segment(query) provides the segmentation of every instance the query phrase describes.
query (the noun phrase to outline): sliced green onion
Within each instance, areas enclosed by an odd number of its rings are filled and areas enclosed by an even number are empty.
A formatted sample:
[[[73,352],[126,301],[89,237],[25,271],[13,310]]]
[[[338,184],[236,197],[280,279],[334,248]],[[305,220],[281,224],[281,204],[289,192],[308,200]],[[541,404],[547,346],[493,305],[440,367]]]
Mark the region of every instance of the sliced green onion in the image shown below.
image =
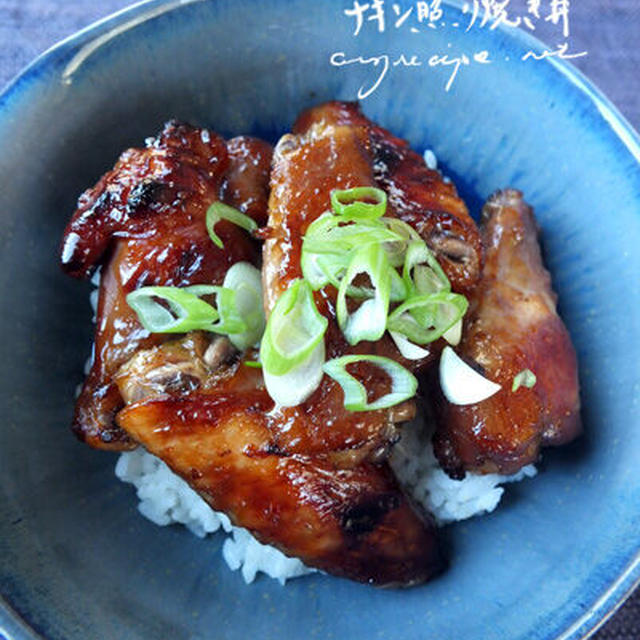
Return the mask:
[[[219,316],[219,322],[211,326],[207,330],[223,334],[231,334],[235,332],[243,332],[247,330],[247,326],[236,304],[236,293],[234,289],[212,285],[193,285],[180,289],[198,297],[202,296],[216,294],[216,303],[215,307]]]
[[[281,376],[306,360],[322,340],[328,324],[327,319],[320,314],[316,308],[311,287],[305,280],[297,279],[292,283],[287,291],[280,296],[268,320],[261,345],[260,359],[266,372],[277,376]]]
[[[304,237],[317,235],[321,235],[338,224],[339,222],[328,210],[310,223],[305,232]]]
[[[390,230],[403,238],[407,242],[407,246],[410,242],[417,241],[422,241],[420,234],[409,224],[398,218],[383,217],[380,221]]]
[[[388,317],[387,328],[391,331],[401,333],[417,344],[426,344],[439,338],[462,318],[468,306],[467,299],[463,295],[444,292],[435,294],[415,296],[395,309]],[[419,320],[415,319],[418,314]],[[419,314],[414,313],[419,310]]]
[[[338,217],[333,217],[320,229],[305,234],[303,244],[303,250],[313,253],[322,253],[338,254],[360,248],[368,244],[377,244],[402,241],[401,237],[388,229],[384,225],[360,222],[343,225],[339,225],[341,221]]]
[[[439,374],[440,384],[443,394],[450,403],[458,405],[469,405],[482,401],[495,394],[501,389],[500,385],[486,378],[472,368],[455,353],[451,347],[447,346],[442,351],[439,367]]]
[[[342,387],[344,394],[344,407],[351,411],[367,411],[386,408],[396,405],[414,396],[418,385],[416,378],[409,371],[393,360],[381,356],[367,355],[353,355],[337,358],[324,363],[324,372],[332,378]],[[392,381],[391,391],[372,403],[368,403],[366,389],[357,379],[347,372],[346,366],[359,362],[369,362],[385,371]]]
[[[397,241],[385,243],[385,250],[387,251],[390,262],[394,267],[399,267],[403,265],[405,260],[405,256],[408,246],[413,242],[425,244],[421,237],[413,227],[401,220],[394,218],[389,218],[385,217],[380,220],[386,227],[390,231],[397,235],[400,239]]]
[[[217,223],[222,220],[227,220],[237,225],[250,232],[254,231],[258,228],[257,224],[253,219],[234,208],[227,205],[219,201],[217,201],[210,206],[206,214],[206,227],[209,235],[214,244],[219,248],[223,248],[223,242],[215,232],[214,228]]]
[[[258,343],[263,333],[266,323],[263,302],[261,272],[247,261],[234,264],[228,271],[223,283],[224,288],[235,292],[235,309],[246,327],[236,332],[229,330],[229,339],[236,348],[242,351]],[[218,303],[223,323],[227,319],[221,305],[221,298],[219,294]]]
[[[282,375],[273,374],[263,365],[263,377],[268,393],[279,406],[288,407],[299,405],[307,399],[319,386],[323,376],[323,365],[325,361],[325,347],[324,340],[320,340],[307,357]]]
[[[303,276],[309,283],[314,291],[323,287],[331,281],[332,277],[337,277],[337,273],[348,265],[348,254],[341,252],[334,254],[320,254],[309,250],[309,238],[316,237],[322,237],[325,232],[334,226],[334,216],[328,211],[312,222],[307,229],[304,236],[300,262]],[[330,261],[337,261],[337,265],[332,269]],[[321,263],[321,258],[326,258],[330,263]]]
[[[315,292],[325,286],[330,280],[318,263],[319,254],[315,254],[305,251],[303,247],[300,262],[303,277],[310,285]]]
[[[392,331],[389,331],[390,335],[399,351],[403,357],[409,360],[418,360],[426,357],[430,355],[430,351],[411,342],[403,334]]]
[[[229,336],[241,334],[247,331],[248,327],[239,310],[237,304],[237,293],[232,289],[221,287],[216,287],[216,305],[220,318],[219,322],[212,326],[210,330],[217,333],[225,334]]]
[[[236,308],[234,290],[212,285],[194,285],[182,288],[162,286],[143,287],[127,295],[127,303],[136,312],[143,327],[152,333],[184,333],[195,330],[202,330],[225,334],[242,332],[246,330],[247,326]],[[200,299],[202,295],[216,294],[216,308]],[[159,303],[157,299],[164,301],[166,306]]]
[[[351,252],[336,254],[330,254],[326,253],[320,254],[312,253],[305,251],[303,246],[301,258],[301,266],[304,278],[308,281],[314,291],[319,289],[330,283],[339,289],[339,284],[346,271],[350,261]]]
[[[338,323],[349,344],[354,345],[363,340],[375,341],[381,338],[385,331],[391,292],[391,268],[383,248],[377,244],[372,244],[364,247],[355,254],[340,285],[338,293],[336,311]],[[373,288],[373,297],[366,299],[353,314],[349,314],[346,301],[347,291],[352,281],[360,274],[368,274]]]
[[[400,275],[394,268],[390,268],[391,280],[391,285],[390,300],[393,302],[401,302],[407,299],[408,293],[406,286],[403,279]]]
[[[308,228],[304,238],[301,259],[301,266],[304,277],[315,291],[330,283],[338,289],[354,253],[369,244],[378,244],[383,246],[388,255],[395,260],[395,266],[403,266],[408,239],[420,241],[420,237],[412,228],[401,221],[385,218],[381,221],[369,220],[358,220],[348,225],[342,225],[342,220],[327,213],[314,221]],[[401,276],[394,270],[392,278],[391,301],[398,302],[405,300],[408,294],[407,288]],[[371,288],[350,286],[346,295],[356,298],[365,298],[374,296]]]
[[[180,288],[164,286],[151,286],[138,289],[128,294],[126,298],[127,304],[135,311],[142,326],[151,333],[184,333],[194,330],[202,330],[213,331],[214,323],[221,317],[217,310],[209,304],[202,300],[198,296],[214,292],[215,287],[205,286],[206,291],[202,291],[202,285],[194,288]],[[163,300],[165,305],[161,304],[156,300]]]
[[[407,248],[403,269],[403,278],[410,295],[416,295],[436,293],[443,291],[450,291],[451,287],[447,277],[436,259],[423,241],[412,241]]]
[[[372,187],[356,187],[345,190],[333,190],[330,195],[331,204],[333,209],[336,214],[348,220],[374,220],[381,217],[385,214],[387,202],[387,197],[385,192],[380,189]]]
[[[527,388],[532,388],[536,384],[537,378],[535,374],[529,369],[525,369],[516,374],[513,380],[512,388],[512,392],[516,392],[519,387],[523,386]]]
[[[244,366],[246,366],[250,368],[254,368],[258,369],[262,368],[262,364],[258,361],[253,360],[243,361]]]
[[[422,240],[411,242],[407,249],[403,270],[403,278],[409,297],[432,294],[450,291],[450,283],[439,264],[424,242]],[[413,318],[423,327],[427,326],[432,320],[430,313],[431,309],[417,304],[411,311]]]
[[[325,254],[317,256],[316,264],[322,271],[323,275],[326,280],[325,284],[332,284],[338,291],[351,261],[353,252],[344,256],[329,256]],[[394,269],[390,269],[391,282],[390,299],[391,302],[401,302],[405,300],[407,296],[407,291],[403,280],[399,273]],[[375,289],[368,286],[357,286],[349,284],[347,288],[346,295],[351,298],[362,299],[371,298],[375,296]]]

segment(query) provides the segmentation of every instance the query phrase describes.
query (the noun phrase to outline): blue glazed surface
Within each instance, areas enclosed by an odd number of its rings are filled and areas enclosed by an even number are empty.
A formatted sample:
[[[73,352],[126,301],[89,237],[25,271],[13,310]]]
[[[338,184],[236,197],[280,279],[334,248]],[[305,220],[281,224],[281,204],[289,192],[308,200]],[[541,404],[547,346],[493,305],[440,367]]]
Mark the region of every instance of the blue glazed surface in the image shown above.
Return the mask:
[[[0,434],[0,585],[7,604],[0,616],[0,631],[12,638],[90,639],[337,638],[508,640],[579,639],[600,622],[638,578],[640,419],[639,359],[640,307],[640,146],[637,138],[611,106],[573,70],[550,61],[527,64],[513,61],[538,44],[515,32],[433,30],[426,40],[410,40],[401,30],[365,30],[355,39],[342,11],[348,3],[206,0],[144,3],[65,42],[34,63],[0,98],[0,216],[0,288],[2,335],[0,384],[8,414]],[[178,527],[158,528],[138,516],[132,490],[114,480],[114,455],[92,451],[75,442],[68,430],[73,394],[91,338],[88,287],[61,276],[56,264],[58,239],[80,191],[95,181],[125,146],[138,144],[171,116],[208,125],[225,134],[254,132],[274,139],[287,129],[300,109],[329,98],[352,99],[374,70],[330,67],[328,57],[335,50],[352,56],[446,51],[449,42],[453,51],[491,49],[493,64],[462,69],[449,93],[443,89],[449,71],[394,68],[364,105],[365,113],[421,149],[432,147],[473,207],[499,186],[520,187],[537,210],[548,263],[579,355],[586,436],[569,448],[546,453],[540,477],[512,488],[497,513],[445,530],[451,562],[449,571],[430,585],[406,591],[380,591],[321,575],[294,581],[284,588],[265,578],[248,587],[222,564],[219,538],[202,541]],[[460,17],[451,7],[444,16],[449,23]]]

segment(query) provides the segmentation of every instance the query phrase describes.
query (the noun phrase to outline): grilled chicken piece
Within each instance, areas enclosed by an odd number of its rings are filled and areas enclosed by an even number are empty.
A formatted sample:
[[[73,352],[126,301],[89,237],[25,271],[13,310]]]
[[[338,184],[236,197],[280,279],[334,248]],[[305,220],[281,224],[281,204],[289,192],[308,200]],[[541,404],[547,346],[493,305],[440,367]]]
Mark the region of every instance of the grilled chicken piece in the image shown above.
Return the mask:
[[[308,565],[358,581],[385,586],[407,586],[429,579],[442,565],[432,524],[427,525],[417,517],[398,488],[388,468],[365,463],[348,470],[336,469],[331,462],[321,457],[281,455],[274,444],[267,423],[273,403],[260,384],[261,372],[244,367],[243,375],[229,378],[236,384],[243,377],[256,377],[253,391],[235,389],[233,383],[207,394],[195,392],[184,396],[155,396],[125,408],[118,414],[118,422],[134,438],[189,482],[214,509],[224,511],[236,525],[248,528],[261,542],[276,545],[286,554],[299,557]]]
[[[380,411],[377,419],[369,422],[365,414],[345,414],[342,395],[332,392],[316,403],[317,412],[295,408],[288,413],[284,425],[282,410],[276,408],[264,387],[262,375],[247,375],[247,367],[238,365],[240,355],[225,337],[215,336],[211,341],[203,332],[191,332],[184,337],[147,349],[139,350],[114,376],[120,395],[128,405],[145,398],[166,393],[185,394],[197,389],[206,392],[240,388],[253,392],[259,387],[264,395],[263,403],[270,406],[265,421],[271,435],[272,447],[283,455],[301,455],[326,454],[336,466],[343,468],[353,467],[365,458],[373,459],[385,457],[386,448],[374,450],[373,444],[362,443],[363,436],[356,430],[383,421],[390,433],[395,433],[395,423],[409,421],[416,416],[415,402],[409,401],[385,411]],[[376,385],[382,395],[389,390],[389,381],[382,372],[364,370],[360,373],[378,374],[380,378]],[[356,425],[355,435],[345,442],[348,435],[344,425],[334,424],[341,420],[347,420],[349,425]],[[243,355],[243,361],[254,359],[255,353],[250,351]],[[339,432],[337,436],[331,433],[334,428]]]
[[[302,277],[300,258],[303,236],[308,225],[329,209],[329,195],[332,189],[375,185],[365,130],[352,127],[313,123],[308,131],[297,135],[285,135],[279,142],[274,153],[271,181],[270,214],[263,254],[263,278],[266,312],[270,312],[278,298],[296,278]],[[326,375],[317,390],[303,403],[295,407],[276,409],[277,419],[272,422],[273,437],[281,451],[290,453],[352,452],[349,456],[343,453],[343,463],[357,464],[361,459],[372,456],[379,457],[399,438],[389,411],[351,412],[344,409],[342,388]],[[354,347],[349,346],[338,327],[335,315],[336,289],[325,286],[315,297],[319,311],[329,319],[329,325],[325,339],[327,358],[356,353],[387,355],[413,369],[423,363],[404,361],[388,336],[375,343],[361,343]],[[354,370],[375,398],[386,392],[388,381],[378,368],[367,363],[360,363]]]
[[[549,273],[544,268],[537,239],[537,229],[532,210],[523,200],[520,191],[506,190],[497,193],[490,198],[483,210],[482,230],[487,253],[482,280],[470,301],[470,310],[465,320],[465,327],[458,353],[487,377],[503,386],[498,393],[479,403],[466,406],[452,405],[445,400],[436,381],[431,384],[436,406],[437,428],[434,438],[434,448],[441,465],[453,477],[464,477],[465,471],[511,473],[536,460],[541,446],[563,444],[577,436],[581,430],[579,392],[576,357],[568,332],[556,311],[556,297],[552,289]],[[532,389],[522,386],[512,393],[513,378],[524,369],[532,370],[537,379]]]
[[[115,165],[96,185],[81,196],[78,207],[65,232],[61,254],[63,270],[77,277],[86,276],[99,265],[103,265],[97,314],[94,362],[76,405],[73,427],[78,437],[94,447],[119,450],[136,446],[114,422],[115,414],[124,404],[112,377],[123,363],[127,362],[138,349],[145,349],[165,341],[167,336],[147,334],[125,301],[127,293],[142,286],[155,285],[181,286],[204,283],[220,283],[231,265],[240,261],[256,262],[258,251],[256,243],[240,228],[223,220],[215,227],[224,244],[224,249],[217,248],[208,237],[205,224],[206,209],[217,199],[221,190],[228,194],[228,202],[260,220],[266,215],[268,144],[249,138],[236,138],[227,145],[220,137],[205,130],[170,121],[156,139],[149,139],[145,148],[127,150]],[[255,163],[248,161],[253,149],[259,156]]]
[[[357,103],[350,103],[334,101],[320,105],[301,114],[293,128],[294,133],[301,133],[319,125],[347,126],[358,130],[366,150],[375,183],[387,192],[389,207],[394,215],[414,227],[434,253],[450,281],[454,291],[465,294],[471,291],[480,278],[483,259],[483,247],[479,232],[463,201],[458,195],[452,182],[445,183],[440,173],[427,167],[422,157],[410,149],[408,143],[367,119],[362,113]]]

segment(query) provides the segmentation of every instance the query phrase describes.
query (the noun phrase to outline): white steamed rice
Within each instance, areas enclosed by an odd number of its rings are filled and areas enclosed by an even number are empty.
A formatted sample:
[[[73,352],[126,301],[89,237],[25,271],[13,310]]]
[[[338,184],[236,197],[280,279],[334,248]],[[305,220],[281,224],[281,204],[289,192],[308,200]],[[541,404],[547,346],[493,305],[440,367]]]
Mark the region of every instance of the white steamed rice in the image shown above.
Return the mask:
[[[120,481],[135,485],[139,502],[138,509],[142,515],[159,526],[181,524],[201,539],[222,529],[227,537],[222,548],[223,558],[231,570],[240,570],[246,583],[251,583],[260,572],[278,580],[283,584],[289,579],[316,572],[297,559],[288,557],[273,547],[261,544],[245,529],[233,526],[225,514],[214,511],[186,482],[176,475],[160,460],[140,447],[134,451],[122,453],[117,461],[115,472]],[[430,442],[430,434],[416,423],[405,426],[402,438],[394,447],[391,459],[391,465],[398,479],[415,502],[433,514],[438,524],[443,525],[494,511],[505,491],[500,485],[535,476],[536,468],[531,464],[513,476],[467,474],[463,481],[453,480],[439,467]],[[430,169],[437,169],[437,158],[430,149],[424,152],[425,162]],[[95,315],[98,293],[94,290],[90,300]],[[91,280],[95,287],[99,285],[100,275],[98,271]],[[85,375],[93,361],[93,353],[86,365]]]

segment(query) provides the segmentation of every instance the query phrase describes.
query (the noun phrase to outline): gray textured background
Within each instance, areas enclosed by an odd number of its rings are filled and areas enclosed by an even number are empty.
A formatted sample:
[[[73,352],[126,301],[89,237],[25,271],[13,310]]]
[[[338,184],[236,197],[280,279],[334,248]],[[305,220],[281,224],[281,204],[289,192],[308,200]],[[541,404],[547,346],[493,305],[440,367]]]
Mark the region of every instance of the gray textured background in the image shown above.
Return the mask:
[[[570,42],[572,51],[587,51],[589,55],[573,62],[605,93],[634,127],[640,130],[640,0],[572,0],[570,10]],[[0,87],[9,81],[20,69],[52,44],[94,21],[130,4],[128,0],[0,0]],[[640,589],[595,636],[594,640],[640,640]],[[537,20],[535,35],[552,46],[558,44],[561,35],[559,27]],[[525,15],[526,0],[512,0],[508,3],[515,15]],[[550,0],[541,0],[542,8],[548,7]]]

